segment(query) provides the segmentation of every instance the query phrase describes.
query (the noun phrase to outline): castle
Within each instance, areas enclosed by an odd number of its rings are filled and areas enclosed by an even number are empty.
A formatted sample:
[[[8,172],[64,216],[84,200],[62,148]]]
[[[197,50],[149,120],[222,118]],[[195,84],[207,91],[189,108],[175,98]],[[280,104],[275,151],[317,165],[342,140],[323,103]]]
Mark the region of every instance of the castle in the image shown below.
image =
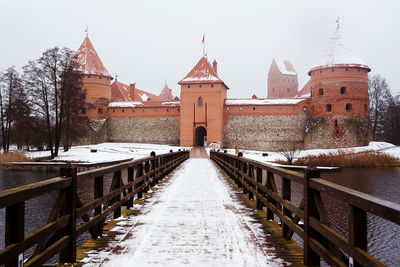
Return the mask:
[[[214,60],[212,64],[203,56],[189,73],[178,83],[181,87],[180,98],[174,97],[166,84],[158,96],[137,88],[135,83],[127,85],[113,79],[104,66],[87,36],[76,54],[83,78],[83,86],[86,91],[84,96],[87,106],[85,113],[98,126],[90,128],[91,138],[88,142],[99,141],[156,143],[189,146],[200,146],[213,143],[223,147],[238,147],[248,149],[275,151],[297,148],[305,149],[314,148],[333,148],[366,145],[370,139],[369,101],[368,96],[368,73],[371,69],[352,52],[342,39],[339,27],[337,27],[325,56],[307,72],[310,78],[306,85],[299,92],[297,74],[290,61],[273,59],[268,75],[268,97],[264,98],[234,99],[227,99],[228,86],[218,77],[218,63]]]

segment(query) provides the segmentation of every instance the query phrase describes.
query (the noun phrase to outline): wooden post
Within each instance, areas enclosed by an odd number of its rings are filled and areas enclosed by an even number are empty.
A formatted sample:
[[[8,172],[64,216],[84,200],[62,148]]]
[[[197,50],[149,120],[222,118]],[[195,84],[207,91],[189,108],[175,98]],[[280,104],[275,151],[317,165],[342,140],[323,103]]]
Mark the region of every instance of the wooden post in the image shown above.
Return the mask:
[[[133,182],[134,178],[134,171],[133,167],[128,167],[128,183]],[[127,208],[129,208],[133,206],[133,197],[131,198],[127,201]],[[132,186],[131,185],[128,189],[128,194],[134,191],[133,190]]]
[[[267,180],[266,178],[267,188],[268,190],[275,191],[274,188],[275,183],[274,182],[274,174],[271,172],[267,171]],[[267,207],[267,220],[274,220],[274,214],[272,210]],[[272,197],[267,194],[267,201],[268,203],[273,205],[276,206],[276,202]]]
[[[289,201],[291,200],[291,182],[290,180],[283,177],[282,178],[282,198]],[[290,231],[290,227],[287,225],[283,223],[282,222],[283,232],[283,237],[286,238],[289,236]],[[283,208],[283,215],[285,215],[289,217],[289,218],[293,218],[292,217],[291,211],[284,207]]]
[[[113,189],[115,189],[119,190],[121,186],[121,170],[114,172],[115,186]],[[120,206],[114,210],[114,219],[119,218],[121,215],[121,206]],[[113,199],[113,203],[117,202],[121,200],[121,195],[120,193]]]
[[[152,186],[154,186],[156,182],[156,175],[157,177],[156,170],[156,154],[153,150],[150,154],[153,158],[151,161],[151,169],[152,173],[151,178],[152,180],[150,184]]]
[[[241,171],[244,173],[242,174],[247,174],[248,172],[248,164],[246,162],[242,162],[241,168],[242,166]],[[248,194],[249,192],[246,186],[243,186],[243,194]],[[243,181],[245,180],[243,176],[240,177],[244,180]]]
[[[248,165],[248,176],[254,180],[255,180],[254,175],[254,166],[249,164]],[[251,193],[249,190],[248,195],[249,193],[249,199],[252,200],[254,199],[254,195],[252,191]],[[250,183],[249,182],[249,186],[253,188],[254,190],[255,188],[254,184]]]
[[[76,188],[77,184],[77,167],[72,167],[68,168],[64,168],[60,169],[61,176],[71,177],[71,186],[65,189],[66,190],[65,199],[65,203],[64,203],[66,214],[70,214],[71,218],[69,223],[66,227],[65,232],[66,235],[70,236],[69,244],[64,249],[60,251],[60,255],[59,258],[61,263],[74,263],[76,260],[76,212],[77,192]]]
[[[262,169],[258,167],[256,168],[257,182],[260,184],[262,184]],[[259,198],[257,196],[257,209],[262,209],[264,205],[263,204]],[[257,187],[257,191],[259,194],[263,194],[262,190],[258,188],[258,185]]]
[[[363,210],[356,207],[349,205],[349,212],[348,216],[349,220],[349,242],[352,247],[357,247],[367,252],[367,212]],[[354,266],[362,266],[359,262],[354,261]]]
[[[239,188],[242,188],[243,187],[241,181],[240,182],[241,178],[239,177],[241,177],[239,172],[241,169],[242,163],[240,157],[244,156],[243,155],[243,154],[244,153],[240,152],[236,155],[238,155],[236,162],[236,182]]]
[[[150,170],[150,161],[146,161],[144,165],[145,174],[149,174]],[[143,189],[144,193],[147,193],[148,192],[150,188],[148,184],[144,189],[144,191]],[[151,175],[150,177],[147,177],[144,181],[144,183],[146,183],[151,179]]]
[[[24,230],[25,208],[25,202],[21,202],[10,206],[6,207],[5,238],[5,246],[7,246],[24,240]],[[15,267],[19,266],[19,255],[18,255],[7,262],[6,262],[4,266],[9,267]],[[23,258],[23,253],[22,256]]]
[[[95,177],[94,182],[94,199],[102,199],[103,197],[104,192],[103,189],[103,176],[98,176],[100,177]],[[95,227],[94,231],[97,235],[98,237],[102,236],[103,228],[104,221],[102,220],[99,224],[99,225]],[[94,213],[94,215],[97,215],[102,214],[103,210],[103,205],[105,204],[103,204],[100,206],[95,208]]]
[[[318,170],[314,168],[307,168],[304,177],[304,203],[305,201],[304,208],[304,264],[308,266],[320,266],[320,257],[315,251],[311,249],[310,244],[310,238],[314,238],[317,234],[315,230],[311,228],[308,218],[318,216],[317,208],[314,200],[313,191],[309,186],[309,179],[314,178],[319,178],[320,174]]]
[[[138,165],[136,171],[136,178],[138,178],[142,176],[143,174],[143,165],[142,163]],[[134,189],[139,187],[145,182],[143,181],[142,181],[138,183],[134,186]],[[137,198],[142,198],[143,196],[143,190],[142,190],[138,192],[138,194]]]

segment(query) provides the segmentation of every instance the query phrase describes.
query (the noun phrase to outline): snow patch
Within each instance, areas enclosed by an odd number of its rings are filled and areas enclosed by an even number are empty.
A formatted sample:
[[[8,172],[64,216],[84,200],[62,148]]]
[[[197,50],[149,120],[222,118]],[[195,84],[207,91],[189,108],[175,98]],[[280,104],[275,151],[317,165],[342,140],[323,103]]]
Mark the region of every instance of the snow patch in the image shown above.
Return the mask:
[[[99,132],[103,126],[106,121],[106,119],[101,119],[103,120],[91,120],[89,123],[90,128],[96,132]]]
[[[294,98],[290,99],[226,99],[225,101],[225,105],[294,105],[305,100],[306,99],[298,98]]]
[[[139,105],[143,105],[143,103],[142,102],[134,101],[122,101],[118,102],[113,102],[109,103],[108,107],[112,108],[115,107],[132,107],[132,108],[137,106]]]

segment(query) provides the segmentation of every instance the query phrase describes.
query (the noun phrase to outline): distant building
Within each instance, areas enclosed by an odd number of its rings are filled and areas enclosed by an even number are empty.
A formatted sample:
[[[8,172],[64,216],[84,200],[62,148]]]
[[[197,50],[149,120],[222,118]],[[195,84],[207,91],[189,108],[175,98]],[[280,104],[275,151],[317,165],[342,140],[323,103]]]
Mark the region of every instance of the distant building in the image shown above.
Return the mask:
[[[333,148],[366,145],[370,139],[369,120],[368,77],[369,67],[349,49],[341,36],[338,27],[331,40],[331,44],[324,57],[307,72],[311,80],[298,92],[298,75],[290,61],[273,60],[268,75],[268,98],[263,98],[227,99],[228,87],[218,74],[216,60],[211,64],[206,57],[202,57],[189,73],[178,83],[181,87],[180,98],[174,97],[166,84],[158,96],[137,88],[135,83],[127,85],[115,80],[111,85],[112,78],[106,70],[88,38],[85,39],[76,56],[77,60],[81,65],[81,71],[84,76],[83,86],[86,90],[87,116],[93,120],[106,119],[101,136],[87,141],[139,142],[173,144],[185,146],[203,145],[213,143],[221,146],[274,151],[297,148]]]
[[[292,64],[289,60],[279,60],[273,59],[268,74],[268,98],[290,98],[295,97],[298,91],[298,77],[296,72]]]

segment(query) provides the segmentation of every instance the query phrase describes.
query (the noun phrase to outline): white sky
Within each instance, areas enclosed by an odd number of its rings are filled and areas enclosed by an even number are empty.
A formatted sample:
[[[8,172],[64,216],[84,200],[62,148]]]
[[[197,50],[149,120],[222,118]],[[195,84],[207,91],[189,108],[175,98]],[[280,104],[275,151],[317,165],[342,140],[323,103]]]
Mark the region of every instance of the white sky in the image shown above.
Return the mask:
[[[118,72],[118,80],[128,84],[134,80],[139,88],[159,95],[166,79],[175,96],[181,92],[177,83],[186,75],[202,56],[201,36],[205,30],[208,55],[210,62],[215,58],[218,62],[218,73],[229,87],[228,97],[247,98],[254,94],[265,98],[267,90],[266,80],[268,71],[273,58],[290,59],[299,75],[299,90],[307,82],[309,68],[323,55],[336,26],[335,20],[339,15],[342,33],[355,52],[370,66],[373,74],[377,73],[386,78],[394,94],[400,94],[400,81],[398,67],[400,60],[399,46],[400,42],[400,1],[345,1],[339,0],[321,1],[224,1],[212,0],[194,1],[190,0],[102,1],[97,0],[41,1],[0,0],[0,72],[13,65],[19,69],[29,61],[38,58],[45,49],[57,46],[66,46],[76,51],[85,37],[85,27],[89,25],[89,36],[104,65],[113,76]]]

